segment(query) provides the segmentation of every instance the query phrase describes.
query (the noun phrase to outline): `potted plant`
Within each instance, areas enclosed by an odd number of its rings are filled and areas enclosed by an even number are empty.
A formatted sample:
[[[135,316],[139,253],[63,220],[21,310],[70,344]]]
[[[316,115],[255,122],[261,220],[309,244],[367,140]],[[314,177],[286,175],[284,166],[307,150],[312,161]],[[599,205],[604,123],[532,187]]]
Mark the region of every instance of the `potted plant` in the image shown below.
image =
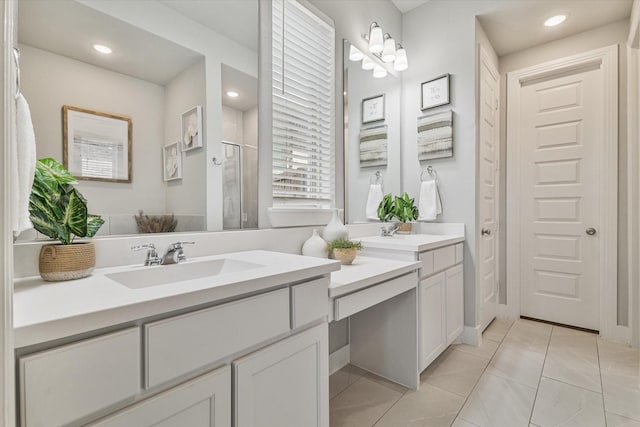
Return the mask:
[[[77,279],[90,275],[95,265],[95,248],[92,242],[73,242],[76,237],[93,237],[104,222],[100,216],[88,214],[86,200],[73,186],[78,181],[58,162],[51,158],[38,159],[29,204],[30,220],[37,231],[53,239],[59,240],[60,244],[45,245],[41,248],[39,260],[40,274],[45,281],[56,281]]]
[[[335,259],[340,260],[343,265],[351,265],[356,256],[357,251],[362,249],[361,242],[357,241],[353,241],[346,239],[338,239],[328,243],[328,251],[331,256]]]
[[[394,202],[394,215],[400,222],[398,232],[410,233],[412,228],[411,221],[417,220],[420,212],[414,203],[414,199],[409,196],[407,192],[405,192],[400,196],[396,196]]]

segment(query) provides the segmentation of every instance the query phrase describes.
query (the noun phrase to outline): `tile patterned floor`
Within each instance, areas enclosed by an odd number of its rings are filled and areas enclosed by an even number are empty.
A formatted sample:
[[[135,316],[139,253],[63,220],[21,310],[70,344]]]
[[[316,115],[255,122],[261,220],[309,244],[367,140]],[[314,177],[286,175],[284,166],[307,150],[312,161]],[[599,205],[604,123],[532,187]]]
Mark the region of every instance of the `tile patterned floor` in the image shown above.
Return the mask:
[[[521,319],[513,323],[502,320],[495,320],[484,332],[482,346],[452,345],[421,376],[420,391],[411,391],[352,366],[347,366],[330,377],[331,427],[552,427],[640,427],[640,352],[629,347],[599,339],[596,335]]]

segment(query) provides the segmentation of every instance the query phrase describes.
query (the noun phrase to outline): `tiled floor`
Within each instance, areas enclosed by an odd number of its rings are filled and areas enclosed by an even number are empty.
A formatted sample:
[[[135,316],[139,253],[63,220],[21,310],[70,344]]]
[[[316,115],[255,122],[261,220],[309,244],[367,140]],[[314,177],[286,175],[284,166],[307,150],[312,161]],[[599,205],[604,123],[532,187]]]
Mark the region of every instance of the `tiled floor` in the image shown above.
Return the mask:
[[[347,366],[330,377],[331,427],[418,427],[548,427],[553,426],[574,427],[640,427],[640,354],[638,350],[599,339],[596,335],[521,319],[513,323],[497,320],[483,333],[483,344],[479,347],[455,345],[446,350],[421,376],[421,389],[415,392],[381,379],[352,366]]]

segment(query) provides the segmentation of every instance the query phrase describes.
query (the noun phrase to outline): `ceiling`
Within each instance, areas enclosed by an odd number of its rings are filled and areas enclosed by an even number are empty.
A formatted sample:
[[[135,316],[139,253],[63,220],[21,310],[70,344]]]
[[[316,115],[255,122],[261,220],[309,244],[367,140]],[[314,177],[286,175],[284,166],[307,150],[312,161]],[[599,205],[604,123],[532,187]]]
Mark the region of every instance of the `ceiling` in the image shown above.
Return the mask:
[[[501,56],[572,35],[629,17],[632,5],[632,0],[503,0],[495,1],[496,7],[491,11],[478,17],[481,24],[492,44],[497,54]],[[564,12],[568,17],[565,22],[555,27],[544,27],[543,22],[550,17]]]
[[[392,0],[392,1],[397,8],[403,14],[429,1],[430,0]]]
[[[204,57],[200,54],[71,0],[31,0],[18,2],[18,42],[113,71],[138,78],[161,85],[167,84],[179,73]],[[103,44],[112,48],[113,53],[109,55],[98,54],[92,47],[96,43]]]
[[[233,108],[240,111],[245,111],[258,105],[258,79],[226,65],[222,64],[221,74],[222,104]],[[235,91],[240,95],[235,98],[231,98],[225,94],[229,91]]]

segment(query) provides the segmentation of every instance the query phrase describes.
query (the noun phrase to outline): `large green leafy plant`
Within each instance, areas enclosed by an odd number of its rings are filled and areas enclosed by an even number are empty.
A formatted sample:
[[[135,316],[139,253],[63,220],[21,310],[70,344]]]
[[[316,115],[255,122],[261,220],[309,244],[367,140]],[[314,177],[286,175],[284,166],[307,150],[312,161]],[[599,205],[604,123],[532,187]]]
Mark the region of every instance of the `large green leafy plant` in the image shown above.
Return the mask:
[[[380,221],[385,222],[391,221],[395,218],[404,223],[417,220],[419,215],[419,211],[415,204],[413,199],[405,192],[400,196],[394,196],[390,193],[385,195],[378,207],[377,214]]]
[[[79,191],[74,188],[72,184],[77,184],[76,179],[67,171],[63,165],[51,158],[44,158],[37,161],[33,185],[29,204],[30,220],[37,231],[51,238],[59,240],[63,245],[71,244],[75,237],[93,237],[104,222],[100,216],[88,214],[86,201]]]

